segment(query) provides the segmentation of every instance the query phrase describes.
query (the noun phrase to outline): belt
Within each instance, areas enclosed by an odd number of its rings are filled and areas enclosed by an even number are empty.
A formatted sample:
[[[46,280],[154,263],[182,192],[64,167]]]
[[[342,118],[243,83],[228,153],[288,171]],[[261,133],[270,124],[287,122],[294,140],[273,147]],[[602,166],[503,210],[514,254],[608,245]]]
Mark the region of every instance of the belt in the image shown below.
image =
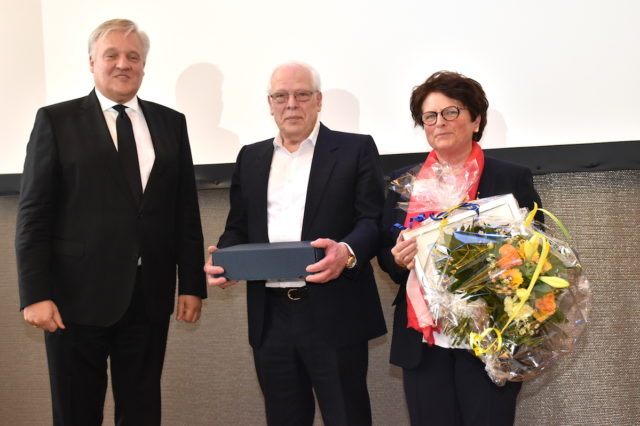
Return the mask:
[[[296,301],[304,299],[308,293],[308,289],[306,285],[302,287],[267,287],[266,289],[269,294],[276,296],[283,297],[287,297],[289,300]]]

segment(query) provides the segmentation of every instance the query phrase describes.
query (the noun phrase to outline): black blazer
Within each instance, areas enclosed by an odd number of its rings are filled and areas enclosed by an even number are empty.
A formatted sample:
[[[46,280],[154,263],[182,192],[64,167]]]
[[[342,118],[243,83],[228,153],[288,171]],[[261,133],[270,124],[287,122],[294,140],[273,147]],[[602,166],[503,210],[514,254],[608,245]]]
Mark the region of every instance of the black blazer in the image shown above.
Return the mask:
[[[136,204],[119,164],[116,150],[96,96],[93,90],[88,96],[42,108],[38,111],[27,149],[17,216],[16,247],[21,308],[51,298],[60,310],[63,321],[86,325],[105,326],[115,323],[127,310],[135,281],[138,255],[142,260],[141,274],[147,311],[153,320],[165,319],[173,310],[177,266],[179,281],[179,293],[206,297],[206,284],[203,270],[203,241],[193,167],[184,115],[155,103],[139,100],[154,146],[155,160],[140,206]]]
[[[357,266],[327,284],[309,284],[309,298],[319,331],[328,344],[340,345],[364,341],[387,333],[370,259],[376,254],[378,242],[378,224],[384,195],[382,174],[377,149],[371,136],[352,134],[333,131],[321,124],[313,156],[306,199],[301,240],[328,238],[349,243],[357,258]],[[221,248],[243,243],[268,242],[267,203],[267,187],[274,148],[273,138],[243,147],[238,156],[230,190],[230,209],[225,230],[218,243]],[[259,347],[263,333],[265,309],[265,281],[252,281],[247,283],[249,341],[254,348]]]
[[[412,368],[417,366],[421,359],[422,335],[416,331],[407,327],[407,316],[406,283],[409,272],[396,266],[390,249],[395,245],[400,230],[391,227],[396,223],[404,224],[406,212],[396,207],[397,203],[400,199],[399,194],[389,191],[386,199],[381,222],[381,248],[377,258],[382,269],[389,274],[393,281],[401,286],[393,303],[395,308],[390,362],[404,368]],[[521,207],[532,208],[535,201],[541,207],[541,200],[533,185],[532,175],[529,169],[512,163],[485,157],[485,164],[480,180],[477,197],[480,198],[513,193]],[[397,170],[392,174],[391,179],[397,178],[416,165]],[[542,215],[538,214],[535,219],[542,220]]]

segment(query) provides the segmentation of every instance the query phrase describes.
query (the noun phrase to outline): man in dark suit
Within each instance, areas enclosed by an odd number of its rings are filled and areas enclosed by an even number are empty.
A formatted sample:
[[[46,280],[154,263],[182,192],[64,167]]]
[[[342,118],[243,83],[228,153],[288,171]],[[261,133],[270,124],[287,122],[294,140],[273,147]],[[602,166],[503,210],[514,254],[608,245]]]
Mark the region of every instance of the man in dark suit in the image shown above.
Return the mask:
[[[259,381],[265,400],[267,420],[270,425],[312,425],[314,416],[314,390],[326,425],[365,425],[371,423],[371,413],[366,381],[368,358],[368,340],[384,334],[386,330],[370,260],[376,252],[378,241],[377,223],[383,201],[383,183],[378,154],[373,139],[369,136],[331,131],[319,122],[318,115],[323,103],[318,73],[306,64],[288,63],[277,67],[272,75],[268,98],[271,112],[279,129],[277,137],[243,147],[238,156],[230,191],[230,209],[225,230],[218,243],[219,248],[245,243],[312,240],[311,246],[325,248],[325,258],[306,268],[312,274],[305,280],[281,282],[247,282],[249,334]],[[209,260],[205,268],[209,284],[224,288],[236,283],[213,276],[224,271]]]
[[[194,323],[200,317],[201,299],[206,297],[206,283],[202,271],[203,241],[194,173],[184,116],[166,107],[137,98],[150,41],[131,20],[107,20],[94,31],[89,40],[90,68],[94,76],[95,88],[88,96],[39,109],[27,149],[17,219],[16,244],[21,309],[27,322],[44,330],[52,393],[53,419],[56,425],[101,425],[107,380],[107,359],[110,359],[116,425],[160,425],[160,382],[170,317],[173,310],[177,267],[179,284],[176,319]]]

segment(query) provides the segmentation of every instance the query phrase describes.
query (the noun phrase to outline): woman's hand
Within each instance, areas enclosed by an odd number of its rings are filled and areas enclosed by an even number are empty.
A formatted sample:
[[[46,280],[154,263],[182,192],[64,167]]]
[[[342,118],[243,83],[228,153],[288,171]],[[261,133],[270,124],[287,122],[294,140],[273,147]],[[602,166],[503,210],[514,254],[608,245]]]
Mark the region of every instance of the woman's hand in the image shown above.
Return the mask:
[[[396,245],[390,250],[394,258],[395,263],[402,268],[407,269],[413,269],[414,265],[414,258],[417,253],[417,243],[414,237],[405,241],[403,238],[404,230],[399,235],[396,241]]]

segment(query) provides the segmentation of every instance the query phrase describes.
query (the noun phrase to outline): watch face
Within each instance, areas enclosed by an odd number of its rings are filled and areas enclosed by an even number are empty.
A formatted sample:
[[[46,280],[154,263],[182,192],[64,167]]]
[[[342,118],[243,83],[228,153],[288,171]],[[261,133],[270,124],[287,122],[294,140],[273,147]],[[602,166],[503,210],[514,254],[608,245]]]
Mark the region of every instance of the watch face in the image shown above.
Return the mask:
[[[351,255],[350,255],[347,260],[346,263],[346,268],[352,268],[355,264],[355,256]]]

